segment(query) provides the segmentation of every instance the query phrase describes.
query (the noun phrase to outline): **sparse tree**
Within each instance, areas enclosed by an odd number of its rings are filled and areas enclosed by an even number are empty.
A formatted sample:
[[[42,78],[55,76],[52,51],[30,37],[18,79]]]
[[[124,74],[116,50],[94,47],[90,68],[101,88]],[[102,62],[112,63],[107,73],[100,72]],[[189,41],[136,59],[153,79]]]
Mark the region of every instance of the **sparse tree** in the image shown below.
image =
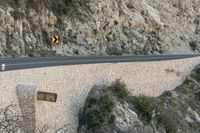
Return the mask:
[[[21,129],[21,128],[23,124],[23,116],[18,114],[15,109],[16,106],[12,104],[8,105],[7,107],[3,108],[0,109],[0,133],[14,133]]]

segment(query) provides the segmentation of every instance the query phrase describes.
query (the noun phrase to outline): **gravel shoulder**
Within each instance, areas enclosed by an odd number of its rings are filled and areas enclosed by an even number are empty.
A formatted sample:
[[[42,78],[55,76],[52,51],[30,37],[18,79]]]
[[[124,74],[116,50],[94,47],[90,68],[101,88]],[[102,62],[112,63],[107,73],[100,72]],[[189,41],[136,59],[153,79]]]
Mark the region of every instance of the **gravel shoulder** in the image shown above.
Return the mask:
[[[69,127],[69,132],[75,132],[77,128],[78,124],[78,111],[83,107],[85,99],[93,85],[110,84],[117,79],[121,79],[127,86],[127,87],[132,94],[137,95],[142,94],[152,96],[158,96],[164,91],[173,89],[177,86],[181,84],[186,77],[195,66],[200,63],[200,57],[195,58],[176,60],[171,61],[151,62],[118,63],[116,64],[95,64],[87,65],[65,66],[34,69],[21,70],[17,71],[5,72],[0,74],[0,104],[1,106],[10,104],[12,100],[15,104],[18,104],[16,93],[16,85],[21,84],[36,86],[38,91],[42,91],[53,92],[58,94],[58,99],[56,103],[50,103],[46,102],[36,101],[35,105],[36,109],[36,127],[38,128],[46,124],[53,128],[57,128],[66,125]]]

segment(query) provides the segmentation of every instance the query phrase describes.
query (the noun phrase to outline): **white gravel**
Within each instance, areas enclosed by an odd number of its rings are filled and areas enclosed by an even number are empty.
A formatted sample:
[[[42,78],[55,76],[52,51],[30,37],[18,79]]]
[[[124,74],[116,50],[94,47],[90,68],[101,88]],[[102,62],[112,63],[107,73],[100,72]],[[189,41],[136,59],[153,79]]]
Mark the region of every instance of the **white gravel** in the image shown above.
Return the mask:
[[[44,91],[53,92],[58,94],[58,99],[56,103],[43,102],[39,101],[36,102],[36,124],[38,128],[45,124],[52,126],[52,128],[56,128],[65,125],[69,125],[69,132],[75,133],[78,123],[78,111],[83,105],[86,97],[93,85],[98,84],[110,84],[117,79],[121,78],[122,81],[124,81],[131,93],[135,95],[143,94],[152,96],[156,96],[160,95],[163,91],[173,89],[177,86],[181,84],[182,82],[194,67],[195,65],[200,64],[200,57],[195,58],[176,60],[171,61],[151,62],[120,63],[116,64],[98,64],[84,65],[66,66],[32,69],[13,71],[0,73],[0,105],[6,105],[13,101],[17,103],[16,89],[16,85],[23,84],[37,86],[37,90]],[[172,69],[176,72],[167,72],[166,69]]]

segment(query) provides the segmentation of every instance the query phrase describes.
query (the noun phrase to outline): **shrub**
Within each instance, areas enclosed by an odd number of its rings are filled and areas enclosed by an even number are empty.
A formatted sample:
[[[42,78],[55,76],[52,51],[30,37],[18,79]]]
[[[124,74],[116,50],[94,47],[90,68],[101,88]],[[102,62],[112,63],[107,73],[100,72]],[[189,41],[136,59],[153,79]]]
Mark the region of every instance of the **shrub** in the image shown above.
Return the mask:
[[[198,93],[195,93],[195,98],[200,101],[200,92],[196,92]]]
[[[52,48],[52,47],[49,34],[46,30],[42,29],[41,34],[42,32],[42,37],[43,41],[46,45],[48,48]]]
[[[99,127],[101,127],[102,124],[107,122],[109,124],[113,123],[115,118],[111,113],[114,107],[114,102],[112,94],[108,91],[104,92],[102,92],[99,98],[95,97],[90,97],[90,98],[86,100],[86,103],[84,109],[84,121],[87,127],[87,129],[91,129],[91,130],[95,129]]]
[[[195,73],[191,73],[191,77],[198,81],[200,81],[200,74]]]
[[[3,108],[0,107],[0,132],[3,133],[15,133],[21,131],[21,130],[23,126],[23,117],[25,116],[21,116],[23,115],[17,113],[16,108],[18,106],[11,104]]]
[[[155,100],[152,98],[145,96],[141,96],[137,97],[134,97],[133,101],[135,108],[136,106],[137,112],[141,117],[143,119],[148,123],[151,121],[153,113],[153,111],[155,108]]]
[[[113,47],[109,48],[109,46],[106,50],[106,53],[109,55],[117,55],[118,56],[123,54],[123,50],[121,49],[116,48],[118,47]]]
[[[196,41],[192,41],[188,44],[190,44],[191,50],[195,51],[197,47],[197,42]]]
[[[114,94],[116,97],[124,100],[127,100],[128,96],[129,98],[129,93],[127,88],[125,84],[123,83],[122,83],[119,79],[115,81],[109,88]]]
[[[93,29],[93,31],[94,35],[98,35],[98,30],[97,29]]]
[[[198,74],[200,74],[200,65],[199,65],[195,68],[195,72]]]
[[[25,16],[26,15],[22,12],[18,10],[14,10],[10,12],[12,17],[16,20],[19,20],[24,18]]]
[[[82,123],[82,125],[86,125],[86,128],[91,131],[98,130],[96,129],[102,127],[102,125],[109,125],[114,123],[115,119],[115,115],[113,115],[112,111],[113,111],[115,104],[114,100],[119,99],[124,100],[128,98],[129,96],[129,94],[125,84],[121,82],[119,81],[121,80],[116,80],[110,87],[104,86],[105,87],[98,90],[97,90],[94,88],[92,89],[87,98],[85,104],[83,111],[83,115],[82,113],[81,116],[80,123]]]
[[[184,132],[187,133],[189,132],[186,130],[190,128],[188,126],[187,123],[185,123],[184,117],[180,117],[177,112],[176,110],[171,109],[167,110],[163,108],[160,108],[160,112],[159,110],[160,114],[156,117],[158,123],[163,126],[166,130],[167,133],[174,133],[186,131]]]
[[[52,0],[49,2],[50,4],[46,6],[50,9],[50,10],[55,11],[53,12],[59,15],[66,15],[75,10],[72,9],[76,9],[76,5],[78,1],[76,0],[58,0],[56,1]]]

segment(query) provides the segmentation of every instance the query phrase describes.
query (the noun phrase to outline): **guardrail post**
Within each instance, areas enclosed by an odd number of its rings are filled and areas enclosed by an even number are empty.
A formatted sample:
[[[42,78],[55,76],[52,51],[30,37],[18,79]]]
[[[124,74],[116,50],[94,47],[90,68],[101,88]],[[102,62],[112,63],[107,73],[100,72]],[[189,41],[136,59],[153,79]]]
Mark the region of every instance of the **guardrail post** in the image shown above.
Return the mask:
[[[4,71],[5,71],[5,64],[2,64],[2,66],[1,70]]]

